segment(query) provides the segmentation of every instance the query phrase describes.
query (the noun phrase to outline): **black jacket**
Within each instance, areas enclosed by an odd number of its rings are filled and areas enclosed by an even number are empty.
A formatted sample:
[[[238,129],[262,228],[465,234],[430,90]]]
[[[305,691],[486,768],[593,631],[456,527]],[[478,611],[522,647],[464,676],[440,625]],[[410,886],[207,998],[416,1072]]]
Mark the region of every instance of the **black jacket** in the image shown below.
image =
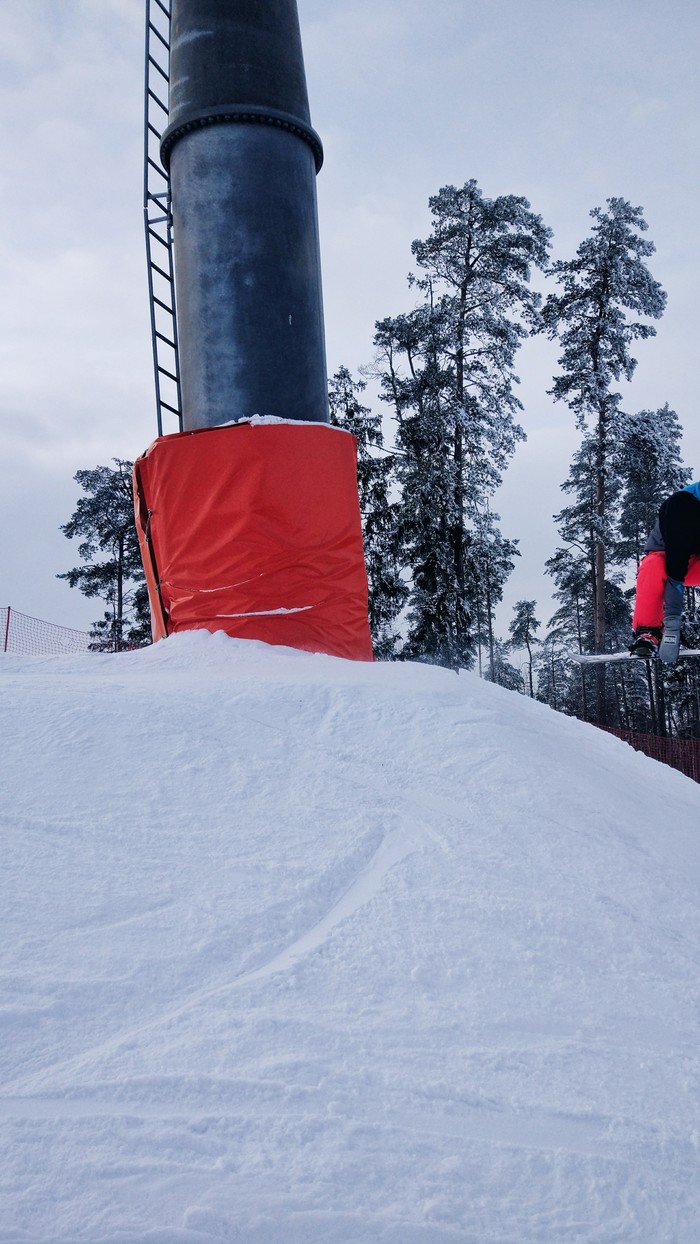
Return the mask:
[[[692,489],[700,489],[700,485],[692,485],[687,488],[673,494],[661,504],[657,521],[647,541],[646,551],[664,551],[666,555],[666,569],[668,577],[682,582],[687,575],[690,556],[700,555],[700,499]]]

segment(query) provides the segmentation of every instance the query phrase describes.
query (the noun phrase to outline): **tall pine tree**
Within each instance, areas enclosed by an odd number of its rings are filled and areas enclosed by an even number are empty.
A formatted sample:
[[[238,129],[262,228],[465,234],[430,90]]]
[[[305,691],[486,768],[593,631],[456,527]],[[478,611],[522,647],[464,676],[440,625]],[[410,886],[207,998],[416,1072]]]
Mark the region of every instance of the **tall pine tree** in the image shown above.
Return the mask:
[[[619,559],[633,561],[637,570],[643,554],[647,538],[656,520],[659,507],[665,499],[690,481],[691,471],[682,464],[681,453],[682,430],[676,413],[666,405],[656,411],[645,410],[623,418],[619,430],[616,472],[621,482],[619,509],[617,555]]]
[[[611,541],[612,502],[617,485],[613,470],[618,446],[621,396],[613,387],[623,378],[630,380],[637,364],[631,353],[632,342],[655,335],[655,329],[646,320],[661,317],[667,299],[659,283],[652,277],[644,260],[654,253],[654,244],[641,235],[648,229],[641,210],[620,198],[607,199],[607,212],[595,207],[591,213],[594,223],[590,237],[580,244],[574,260],[554,262],[550,270],[563,292],[547,297],[542,314],[548,335],[558,338],[563,348],[559,361],[562,371],[554,379],[553,395],[571,408],[587,440],[587,451],[592,457],[591,479],[585,481],[590,511],[589,529],[593,540],[593,594],[595,651],[605,651],[605,586],[607,551]]]
[[[395,621],[406,600],[408,589],[401,575],[397,533],[397,503],[391,500],[391,489],[394,476],[395,460],[393,454],[384,451],[381,417],[359,402],[366,387],[364,381],[354,381],[348,369],[342,365],[329,382],[329,402],[331,423],[352,433],[356,437],[358,458],[357,471],[359,500],[363,529],[364,549],[369,591],[369,620],[375,657],[386,660],[395,657],[400,638],[395,628]]]
[[[491,610],[499,600],[504,578],[500,571],[484,581],[483,517],[522,432],[515,419],[520,404],[515,394],[514,359],[520,343],[537,322],[539,299],[529,286],[531,269],[545,266],[550,233],[525,199],[511,195],[487,200],[473,180],[458,189],[448,185],[429,201],[434,223],[428,239],[413,242],[412,250],[421,274],[408,279],[421,298],[414,311],[378,322],[375,336],[383,398],[392,405],[397,425],[397,472],[401,487],[399,533],[411,579],[408,619],[409,628],[403,654],[455,668],[472,666],[478,641],[479,619],[486,596]],[[513,553],[513,542],[503,542],[490,515],[493,562],[503,564]]]
[[[536,600],[520,600],[514,607],[514,616],[509,626],[511,648],[518,650],[524,647],[528,655],[528,684],[530,697],[534,699],[533,662],[533,647],[541,642],[535,635],[540,626],[540,622],[536,617]]]
[[[131,462],[114,458],[115,468],[100,466],[90,470],[79,470],[74,477],[83,493],[70,520],[59,529],[70,539],[83,537],[78,549],[82,564],[56,576],[80,590],[86,597],[102,599],[107,607],[103,617],[93,625],[93,647],[118,651],[123,648],[150,642],[150,612],[134,516]]]

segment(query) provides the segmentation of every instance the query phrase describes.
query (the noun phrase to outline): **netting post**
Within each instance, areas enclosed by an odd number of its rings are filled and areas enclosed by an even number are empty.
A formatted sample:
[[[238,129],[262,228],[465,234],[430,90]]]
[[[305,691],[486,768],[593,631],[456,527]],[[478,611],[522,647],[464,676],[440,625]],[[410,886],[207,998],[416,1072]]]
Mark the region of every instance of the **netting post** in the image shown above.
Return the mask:
[[[10,622],[10,618],[11,610],[9,606],[7,608],[7,614],[5,630],[4,643],[4,652],[6,653],[8,648],[9,634]]]

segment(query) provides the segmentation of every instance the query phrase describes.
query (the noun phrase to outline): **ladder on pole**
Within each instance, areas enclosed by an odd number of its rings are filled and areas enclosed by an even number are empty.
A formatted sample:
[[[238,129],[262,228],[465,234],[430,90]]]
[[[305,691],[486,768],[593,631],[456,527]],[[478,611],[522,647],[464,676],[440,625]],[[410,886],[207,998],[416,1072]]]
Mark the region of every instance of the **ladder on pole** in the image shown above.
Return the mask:
[[[177,418],[177,431],[182,430],[182,414],[173,253],[173,226],[169,177],[160,160],[160,141],[168,121],[168,99],[171,17],[169,0],[146,0],[144,140],[144,217],[158,435],[163,435],[165,419]]]

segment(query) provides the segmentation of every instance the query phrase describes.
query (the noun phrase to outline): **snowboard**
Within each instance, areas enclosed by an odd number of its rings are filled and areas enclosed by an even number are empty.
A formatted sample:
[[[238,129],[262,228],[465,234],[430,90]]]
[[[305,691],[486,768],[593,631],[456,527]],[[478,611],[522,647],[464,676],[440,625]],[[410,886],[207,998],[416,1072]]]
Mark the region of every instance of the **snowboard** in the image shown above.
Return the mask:
[[[629,661],[641,662],[646,660],[655,662],[660,658],[656,656],[645,658],[634,656],[627,651],[600,654],[568,653],[569,658],[580,664],[596,664]],[[681,648],[677,659],[700,657],[700,649],[687,649]]]

